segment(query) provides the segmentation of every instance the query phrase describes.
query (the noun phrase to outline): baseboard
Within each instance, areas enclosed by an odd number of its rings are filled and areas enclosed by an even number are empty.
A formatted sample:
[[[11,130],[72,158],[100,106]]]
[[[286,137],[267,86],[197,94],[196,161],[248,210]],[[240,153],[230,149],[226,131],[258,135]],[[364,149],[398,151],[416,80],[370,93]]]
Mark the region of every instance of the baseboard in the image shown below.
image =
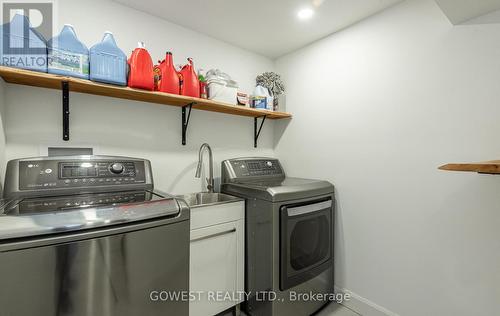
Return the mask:
[[[363,316],[401,316],[389,310],[365,298],[364,298],[357,294],[344,288],[340,288],[335,285],[335,292],[338,293],[349,294],[350,298],[349,300],[345,300],[340,304],[346,307]]]

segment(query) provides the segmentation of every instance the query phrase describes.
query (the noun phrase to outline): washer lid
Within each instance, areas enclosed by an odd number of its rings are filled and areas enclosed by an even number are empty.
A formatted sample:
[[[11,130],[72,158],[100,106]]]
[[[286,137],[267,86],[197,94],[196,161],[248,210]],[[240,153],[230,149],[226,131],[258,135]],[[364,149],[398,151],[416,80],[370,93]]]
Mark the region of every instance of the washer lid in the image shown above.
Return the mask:
[[[15,238],[27,237],[96,228],[145,220],[154,218],[179,215],[180,207],[174,198],[149,191],[126,191],[118,192],[91,194],[55,196],[47,197],[25,198],[4,203],[0,210],[0,240]]]
[[[321,180],[308,179],[287,177],[283,180],[277,181],[259,181],[247,183],[230,183],[222,184],[222,190],[230,194],[241,196],[252,197],[273,202],[285,201],[305,198],[333,193],[334,187],[330,182]]]

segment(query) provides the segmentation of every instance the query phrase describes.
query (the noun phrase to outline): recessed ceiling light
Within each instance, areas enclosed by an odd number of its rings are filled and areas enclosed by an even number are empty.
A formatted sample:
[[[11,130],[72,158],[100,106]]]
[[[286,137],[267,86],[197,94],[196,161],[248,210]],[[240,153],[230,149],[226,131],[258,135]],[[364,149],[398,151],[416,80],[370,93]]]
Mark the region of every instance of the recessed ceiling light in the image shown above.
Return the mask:
[[[302,20],[306,20],[310,18],[314,15],[314,11],[310,8],[304,8],[300,10],[299,10],[297,14],[298,18]]]

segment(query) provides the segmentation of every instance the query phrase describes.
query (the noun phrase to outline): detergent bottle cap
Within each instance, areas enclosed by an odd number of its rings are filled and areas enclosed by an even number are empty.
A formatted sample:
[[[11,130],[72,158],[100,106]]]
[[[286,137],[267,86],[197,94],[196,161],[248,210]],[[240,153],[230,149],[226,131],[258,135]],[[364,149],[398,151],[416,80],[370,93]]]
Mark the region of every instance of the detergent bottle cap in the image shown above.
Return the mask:
[[[76,35],[76,33],[73,25],[71,24],[64,24],[62,31],[63,32],[68,32],[68,31],[74,35],[75,37]]]
[[[11,14],[15,14],[10,16],[12,16],[12,19],[15,15],[19,15],[24,16],[24,10],[22,9],[11,9]]]
[[[144,42],[138,42],[138,43],[137,47],[140,48],[145,48],[145,46]]]
[[[113,43],[115,46],[116,44],[116,43],[112,32],[108,31],[105,31],[104,34],[102,41],[104,42],[105,41]]]
[[[62,33],[66,33],[66,34],[70,33],[71,34],[75,37],[76,37],[76,32],[73,25],[71,24],[64,24],[63,28],[61,32]]]
[[[27,18],[24,14],[23,10],[21,9],[19,10],[12,10],[14,11],[14,15],[12,17],[12,21],[14,21],[16,19],[27,19]]]
[[[20,23],[20,22],[24,23],[28,23],[29,27],[31,27],[31,24],[28,17],[24,15],[21,10],[21,12],[17,12],[17,9],[13,17],[12,18],[11,23]]]

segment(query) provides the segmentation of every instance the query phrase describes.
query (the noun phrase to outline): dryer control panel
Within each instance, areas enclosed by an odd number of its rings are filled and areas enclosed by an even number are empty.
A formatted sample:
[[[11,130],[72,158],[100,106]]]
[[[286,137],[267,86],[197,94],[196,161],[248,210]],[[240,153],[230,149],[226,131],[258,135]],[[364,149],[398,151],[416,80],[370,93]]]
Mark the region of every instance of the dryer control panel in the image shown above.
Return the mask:
[[[222,166],[222,183],[241,182],[254,182],[262,179],[267,181],[273,179],[279,180],[285,178],[285,174],[278,159],[270,158],[239,158],[237,159],[232,159],[223,161]]]

